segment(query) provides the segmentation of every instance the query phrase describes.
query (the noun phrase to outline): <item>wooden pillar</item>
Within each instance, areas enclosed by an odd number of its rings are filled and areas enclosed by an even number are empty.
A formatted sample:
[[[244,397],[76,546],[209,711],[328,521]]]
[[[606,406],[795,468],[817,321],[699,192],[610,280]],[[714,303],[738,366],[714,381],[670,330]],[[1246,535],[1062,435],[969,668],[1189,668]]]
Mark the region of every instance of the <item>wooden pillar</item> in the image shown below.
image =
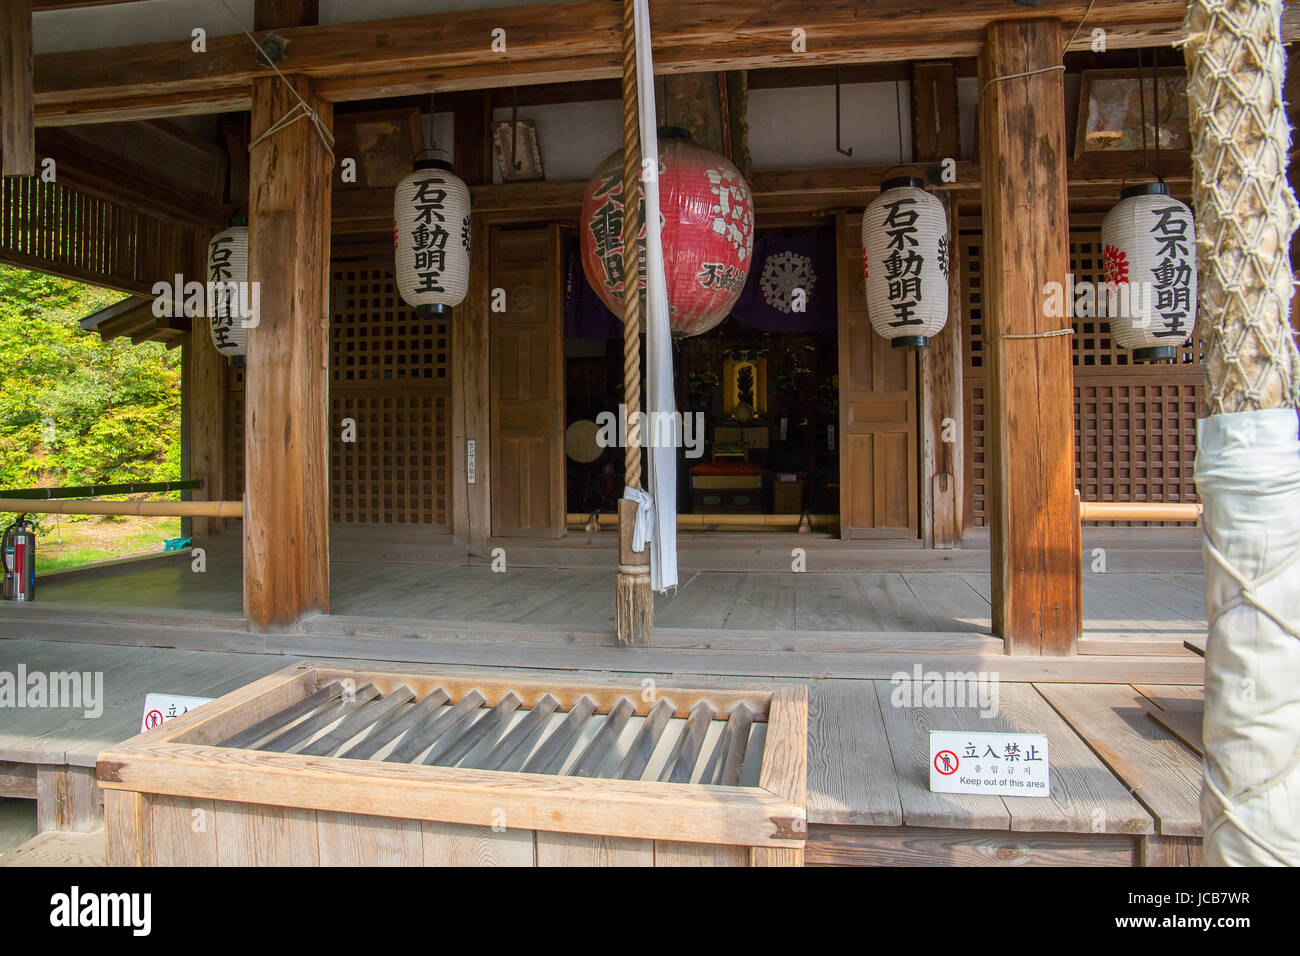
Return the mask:
[[[249,330],[245,386],[244,609],[249,621],[265,629],[289,625],[308,612],[329,610],[328,531],[328,293],[329,289],[331,161],[312,123],[302,118],[257,143],[258,138],[299,104],[284,79],[272,77],[254,79],[252,107],[249,280],[260,293],[260,316]],[[314,95],[309,79],[292,76],[289,81],[329,128],[332,124],[332,106]]]
[[[1061,26],[1051,18],[993,23],[988,28],[980,69],[980,159],[983,182],[984,284],[987,348],[991,351],[989,432],[990,448],[988,505],[991,540],[993,628],[1014,654],[1067,655],[1075,653],[1081,627],[1080,544],[1075,497],[1073,394],[1070,336],[1041,336],[1069,326],[1069,319],[1046,316],[1044,288],[1048,282],[1066,283],[1068,255],[1064,93],[1061,64]],[[1039,70],[1033,74],[994,82],[995,78]]]
[[[35,174],[35,138],[31,0],[5,0],[0,6],[0,152],[3,156],[3,176],[30,176]]]
[[[203,319],[196,319],[185,346],[186,390],[185,419],[188,431],[188,460],[185,478],[202,478],[205,487],[191,491],[191,500],[225,500],[225,412],[226,406],[225,383],[226,360],[212,343],[207,324]],[[219,532],[224,522],[222,518],[193,517],[191,521],[191,535],[200,536]]]
[[[466,299],[456,308],[454,317],[455,365],[453,371],[452,528],[453,540],[466,546],[470,555],[487,558],[491,516],[491,422],[489,364],[490,331],[489,326],[489,226],[482,216],[472,216],[469,284]]]
[[[950,193],[938,193],[949,216],[949,314],[946,326],[920,354],[922,536],[926,546],[943,549],[960,546],[963,530],[964,471],[963,316],[958,252],[956,203]],[[917,161],[936,162],[960,157],[956,68],[953,63],[913,63],[911,78],[913,156]]]
[[[490,226],[482,216],[471,217],[470,277],[466,299],[455,311],[453,319],[454,354],[452,411],[453,419],[453,446],[451,458],[452,519],[451,526],[454,542],[465,545],[470,555],[487,558],[491,516],[491,421],[489,368],[490,336],[489,320]],[[456,173],[471,187],[491,183],[491,109],[489,96],[483,91],[456,94],[454,98],[454,164]]]

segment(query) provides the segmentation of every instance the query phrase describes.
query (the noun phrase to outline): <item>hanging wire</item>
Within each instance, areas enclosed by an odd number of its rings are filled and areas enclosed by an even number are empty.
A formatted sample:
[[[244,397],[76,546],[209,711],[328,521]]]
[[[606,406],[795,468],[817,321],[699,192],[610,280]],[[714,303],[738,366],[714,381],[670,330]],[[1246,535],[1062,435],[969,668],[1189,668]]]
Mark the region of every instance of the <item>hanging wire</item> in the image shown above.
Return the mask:
[[[519,123],[518,116],[518,88],[516,84],[512,91],[511,136],[511,160],[512,168],[516,174],[521,170],[522,166],[518,158]]]
[[[1160,154],[1160,106],[1159,73],[1157,63],[1158,49],[1152,48],[1153,117],[1154,125],[1154,162],[1157,181],[1162,182]]]
[[[901,103],[900,91],[897,82],[895,88],[896,114],[899,162],[900,166],[904,163],[903,140],[903,127]]]
[[[836,64],[835,71],[835,148],[837,152],[850,158],[853,154],[853,147],[843,148],[841,142],[841,91],[840,66]]]
[[[1143,51],[1139,48],[1137,52],[1140,113],[1141,139],[1142,145],[1143,169],[1150,171],[1148,163],[1148,152],[1145,98],[1145,89],[1143,73]]]

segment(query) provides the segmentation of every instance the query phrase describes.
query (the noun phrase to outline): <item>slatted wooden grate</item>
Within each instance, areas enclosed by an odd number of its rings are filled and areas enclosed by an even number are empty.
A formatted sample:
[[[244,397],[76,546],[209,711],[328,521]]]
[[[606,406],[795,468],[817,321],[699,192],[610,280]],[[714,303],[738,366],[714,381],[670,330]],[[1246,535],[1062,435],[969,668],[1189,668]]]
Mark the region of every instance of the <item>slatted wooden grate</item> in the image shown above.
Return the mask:
[[[801,685],[689,688],[602,677],[562,680],[479,672],[415,671],[392,664],[356,669],[305,661],[264,678],[98,755],[97,778],[104,790],[110,864],[233,861],[275,864],[334,861],[373,862],[357,849],[380,844],[399,862],[446,864],[468,838],[487,856],[504,854],[526,865],[542,865],[578,851],[593,862],[637,861],[654,865],[800,865],[807,833],[807,690]],[[199,846],[186,838],[194,812],[214,813],[216,832]]]
[[[1131,363],[1131,354],[1113,343],[1106,318],[1075,317],[1072,344],[1074,375],[1076,483],[1083,501],[1173,502],[1197,500],[1194,481],[1195,425],[1202,399],[1204,375],[1195,341],[1182,347],[1173,364],[1138,365]],[[974,527],[986,524],[987,475],[986,415],[989,377],[981,268],[982,234],[966,233],[961,236],[965,330],[966,521]],[[1101,282],[1100,230],[1075,230],[1070,233],[1070,269],[1077,282]],[[1092,525],[1157,525],[1161,522],[1088,522]]]
[[[222,747],[408,764],[603,778],[738,786],[758,779],[766,723],[756,722],[755,705],[746,699],[732,701],[725,713],[720,705],[701,699],[688,706],[664,697],[646,705],[639,696],[619,696],[604,704],[583,693],[562,701],[548,691],[528,702],[514,689],[498,693],[436,687],[421,693],[402,683],[385,694],[371,682],[332,681],[310,695],[221,742]]]
[[[171,282],[177,273],[188,275],[194,271],[196,240],[190,229],[146,215],[126,205],[86,194],[56,182],[45,182],[36,177],[6,177],[0,180],[0,261],[39,271],[54,271],[69,278],[143,295],[151,295],[155,281]]]

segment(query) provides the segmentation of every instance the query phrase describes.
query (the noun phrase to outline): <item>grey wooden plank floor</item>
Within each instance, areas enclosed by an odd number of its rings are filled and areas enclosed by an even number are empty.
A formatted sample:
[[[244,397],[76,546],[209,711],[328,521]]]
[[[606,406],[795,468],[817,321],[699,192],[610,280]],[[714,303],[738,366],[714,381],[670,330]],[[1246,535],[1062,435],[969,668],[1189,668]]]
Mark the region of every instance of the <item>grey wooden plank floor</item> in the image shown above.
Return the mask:
[[[809,820],[815,823],[940,826],[1024,831],[1138,833],[1150,830],[1149,817],[1130,794],[1119,772],[1097,759],[1072,726],[1041,699],[1038,684],[1001,681],[997,711],[990,714],[973,707],[901,705],[892,699],[900,681],[785,678],[809,685]],[[98,751],[137,734],[145,694],[153,690],[203,697],[218,697],[291,663],[281,656],[0,639],[0,671],[77,669],[104,673],[103,714],[87,719],[79,709],[31,708],[16,710],[0,726],[0,759],[92,765]],[[929,794],[925,781],[928,763],[926,731],[930,729],[1028,731],[1048,734],[1053,759],[1050,800]],[[681,673],[672,678],[681,685],[767,686],[762,676],[737,680]],[[1115,733],[1136,747],[1146,743],[1121,725]],[[1161,730],[1138,725],[1138,733],[1163,739]],[[1137,694],[1129,685],[1111,685],[1112,694]],[[563,679],[580,680],[596,672],[570,671]],[[605,672],[601,677],[628,677],[636,687],[640,676]],[[914,687],[906,700],[921,701],[920,690]]]
[[[726,572],[685,572],[675,593],[656,596],[656,622],[670,628],[770,630],[776,632],[809,631],[989,633],[991,623],[989,575],[975,572]],[[613,628],[612,570],[588,568],[517,568],[498,573],[482,566],[389,564],[336,561],[331,564],[332,614],[433,622],[516,623],[601,631]],[[168,565],[124,568],[87,577],[51,578],[40,583],[37,600],[43,604],[160,609],[240,616],[242,609],[240,560],[210,555],[205,572],[195,573],[186,559]],[[1084,571],[1085,635],[1122,633],[1130,640],[1171,641],[1206,632],[1202,575],[1189,572],[1096,572]]]

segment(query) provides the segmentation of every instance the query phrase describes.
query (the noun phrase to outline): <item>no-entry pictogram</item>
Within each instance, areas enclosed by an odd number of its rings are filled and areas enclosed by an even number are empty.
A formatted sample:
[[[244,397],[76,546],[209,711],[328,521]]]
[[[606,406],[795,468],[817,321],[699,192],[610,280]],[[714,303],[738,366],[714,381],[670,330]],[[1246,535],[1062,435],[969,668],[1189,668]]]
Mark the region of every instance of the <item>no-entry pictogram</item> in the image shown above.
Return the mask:
[[[956,754],[950,750],[943,750],[935,755],[934,762],[935,769],[941,774],[947,776],[956,772],[959,765],[959,760]]]
[[[157,710],[150,710],[145,717],[145,724],[147,729],[152,729],[159,726],[163,721],[163,714]]]

